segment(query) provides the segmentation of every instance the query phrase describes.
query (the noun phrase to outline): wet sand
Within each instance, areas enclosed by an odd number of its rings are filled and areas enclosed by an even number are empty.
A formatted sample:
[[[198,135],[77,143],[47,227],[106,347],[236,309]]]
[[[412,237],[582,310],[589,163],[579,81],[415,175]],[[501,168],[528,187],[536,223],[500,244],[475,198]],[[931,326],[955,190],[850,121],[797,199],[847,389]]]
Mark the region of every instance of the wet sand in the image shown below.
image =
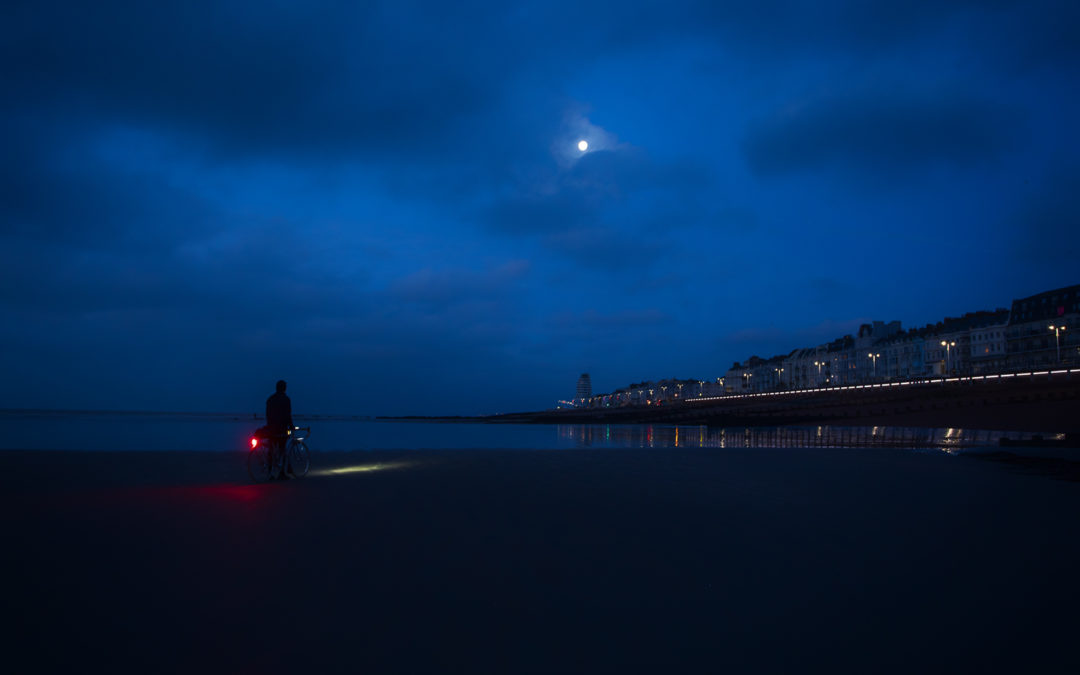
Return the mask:
[[[887,449],[581,450],[316,453],[311,477],[281,484],[248,485],[241,455],[231,453],[1,452],[9,473],[3,497],[9,589],[5,605],[17,628],[4,640],[30,672],[92,668],[130,672],[275,672],[284,670],[443,673],[585,672],[1080,672],[1075,640],[1080,626],[1080,483],[1069,473],[1023,464]]]

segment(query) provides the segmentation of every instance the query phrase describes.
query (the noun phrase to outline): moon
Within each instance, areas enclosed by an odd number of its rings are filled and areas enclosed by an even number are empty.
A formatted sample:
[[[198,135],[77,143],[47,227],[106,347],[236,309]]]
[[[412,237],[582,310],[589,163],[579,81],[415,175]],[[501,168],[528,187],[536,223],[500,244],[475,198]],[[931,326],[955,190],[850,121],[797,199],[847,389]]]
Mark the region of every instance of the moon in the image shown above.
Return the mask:
[[[589,143],[585,140],[580,140],[577,144],[578,151],[585,152],[588,148]]]

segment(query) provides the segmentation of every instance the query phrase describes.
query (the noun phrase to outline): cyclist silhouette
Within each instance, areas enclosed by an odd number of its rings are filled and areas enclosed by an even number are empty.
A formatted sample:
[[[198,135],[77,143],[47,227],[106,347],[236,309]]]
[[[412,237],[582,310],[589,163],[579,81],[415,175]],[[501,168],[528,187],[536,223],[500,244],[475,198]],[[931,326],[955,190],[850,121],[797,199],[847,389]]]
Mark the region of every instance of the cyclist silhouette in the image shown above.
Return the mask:
[[[285,393],[287,383],[283,380],[279,380],[276,384],[276,392],[266,400],[266,427],[272,439],[271,472],[270,479],[288,479],[288,474],[283,466],[279,472],[278,467],[279,459],[284,451],[285,441],[289,433],[293,428],[290,399]]]

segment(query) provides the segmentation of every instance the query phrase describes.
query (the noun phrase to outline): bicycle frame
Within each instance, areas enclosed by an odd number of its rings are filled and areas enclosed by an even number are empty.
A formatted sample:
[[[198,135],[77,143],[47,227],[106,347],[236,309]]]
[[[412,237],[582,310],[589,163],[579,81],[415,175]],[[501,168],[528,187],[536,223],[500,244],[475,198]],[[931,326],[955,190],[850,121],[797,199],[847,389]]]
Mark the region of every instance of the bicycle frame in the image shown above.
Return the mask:
[[[255,482],[261,482],[272,475],[284,473],[287,466],[303,466],[299,471],[295,468],[290,472],[297,478],[306,476],[310,461],[307,446],[302,442],[310,436],[311,427],[294,427],[284,435],[271,437],[261,436],[253,436],[250,440],[250,447],[248,462],[249,473]],[[261,464],[261,458],[257,460],[253,454],[259,451],[260,446],[264,446],[267,454],[266,460],[269,466]]]

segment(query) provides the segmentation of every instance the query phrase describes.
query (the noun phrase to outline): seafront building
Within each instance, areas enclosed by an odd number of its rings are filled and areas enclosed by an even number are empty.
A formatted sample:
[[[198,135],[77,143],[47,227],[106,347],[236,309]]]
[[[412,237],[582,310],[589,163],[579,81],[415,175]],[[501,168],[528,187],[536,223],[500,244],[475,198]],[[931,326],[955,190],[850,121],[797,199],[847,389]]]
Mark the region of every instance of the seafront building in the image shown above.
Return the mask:
[[[1006,362],[1006,340],[1008,321],[1008,313],[1002,319],[971,328],[970,334],[970,360],[973,374],[983,374],[999,372],[1004,370]]]
[[[1006,369],[1015,370],[1048,366],[1060,363],[1075,364],[1080,360],[1080,285],[1046,292],[1033,296],[1013,301],[1006,330]]]
[[[578,398],[586,398],[590,397],[592,393],[591,386],[591,379],[589,373],[584,373],[579,376],[576,387],[576,393]]]
[[[578,405],[586,405],[592,396],[591,379],[589,373],[582,373],[577,380],[575,403]]]
[[[580,376],[574,405],[583,407],[668,404],[687,399],[761,392],[952,376],[980,375],[1080,365],[1080,284],[1014,300],[1010,307],[972,312],[918,328],[903,330],[900,321],[876,321],[861,325],[855,336],[845,335],[824,344],[794,349],[790,353],[764,358],[755,355],[734,364],[721,376],[713,380],[677,379],[632,384],[608,394],[592,396],[589,375]],[[582,377],[589,393],[583,395]]]

